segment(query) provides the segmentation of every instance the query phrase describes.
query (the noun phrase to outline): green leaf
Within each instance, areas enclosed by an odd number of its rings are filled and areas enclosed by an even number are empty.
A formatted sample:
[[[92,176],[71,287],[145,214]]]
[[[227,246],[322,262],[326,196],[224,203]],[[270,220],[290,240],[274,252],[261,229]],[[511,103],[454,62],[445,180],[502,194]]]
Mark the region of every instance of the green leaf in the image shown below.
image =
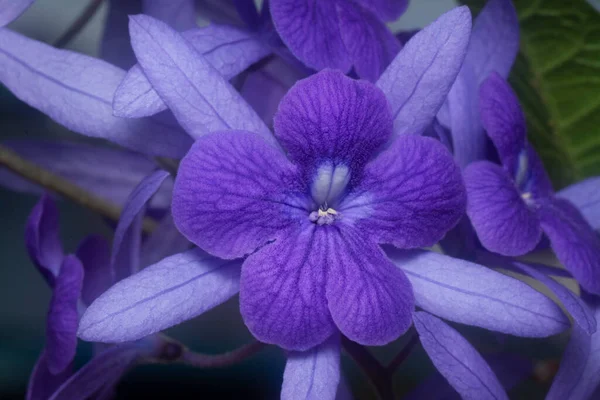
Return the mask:
[[[509,81],[517,93],[527,117],[530,140],[539,153],[557,189],[584,178],[600,174],[600,14],[585,0],[513,0],[519,15],[521,34],[521,51],[515,63]],[[483,6],[484,0],[462,0],[476,12]]]

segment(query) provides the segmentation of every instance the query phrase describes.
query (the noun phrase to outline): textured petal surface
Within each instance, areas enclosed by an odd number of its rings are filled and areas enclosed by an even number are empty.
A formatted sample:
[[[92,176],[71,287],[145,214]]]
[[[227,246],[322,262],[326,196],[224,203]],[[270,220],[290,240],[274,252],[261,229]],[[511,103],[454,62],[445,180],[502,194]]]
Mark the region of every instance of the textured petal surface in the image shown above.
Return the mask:
[[[438,370],[448,381],[461,396],[464,400],[479,400],[490,399],[497,400],[504,399],[508,400],[506,393],[491,369],[475,348],[468,343],[458,332],[439,319],[425,312],[417,312],[414,316],[414,322],[422,344],[425,350]]]
[[[358,220],[357,225],[359,229],[363,229],[375,240],[381,243],[391,243],[402,248],[430,246],[440,240],[446,232],[456,225],[464,213],[465,203],[465,193],[460,171],[446,148],[435,139],[411,135],[397,138],[392,146],[366,167],[363,179],[355,190],[343,202],[339,210],[343,216]]]
[[[301,81],[294,85],[281,102],[274,121],[275,133],[282,145],[287,151],[290,159],[303,167],[310,173],[323,162],[332,162],[336,165],[343,164],[351,170],[351,174],[359,172],[359,168],[368,162],[379,148],[389,140],[392,126],[390,111],[383,93],[373,85],[365,81],[357,81],[347,77],[338,71],[328,69]]]
[[[467,7],[462,6],[450,11],[413,36],[384,72],[377,82],[377,86],[383,90],[391,106],[394,119],[394,133],[399,134],[421,134],[430,124],[444,102],[461,67],[468,46],[471,29],[471,15]]]
[[[26,9],[30,7],[34,0],[0,0],[0,28],[6,25],[19,17]]]
[[[580,212],[589,224],[595,229],[600,229],[600,177],[593,177],[569,186],[557,193],[558,197],[563,198],[571,202]]]
[[[140,266],[144,267],[158,262],[164,258],[182,252],[191,248],[191,244],[177,229],[174,223],[171,213],[167,213],[163,218],[159,225],[142,245],[140,257]]]
[[[467,213],[483,246],[493,252],[508,256],[522,255],[534,249],[542,236],[539,219],[534,210],[530,209],[505,171],[499,166],[486,161],[479,161],[469,165],[464,172],[464,177],[467,193]]]
[[[557,305],[550,299],[518,280],[477,264],[429,251],[403,251],[389,248],[386,252],[396,266],[404,271],[412,284],[417,306],[431,313],[452,321],[518,336],[533,337],[546,337],[563,331],[569,327],[569,322]]]
[[[404,13],[408,6],[408,0],[356,0],[359,4],[375,13],[380,19],[386,21],[390,21],[394,20]]]
[[[199,53],[227,80],[232,78],[265,56],[270,52],[270,48],[261,40],[256,35],[231,26],[214,24],[205,27],[191,30],[182,33],[183,38]],[[113,104],[113,111],[116,116],[135,118],[149,116],[168,108],[146,77],[140,66],[137,65],[130,69],[115,93]]]
[[[191,29],[196,26],[196,16],[194,0],[143,0],[143,13],[152,17],[163,21],[177,31],[183,31]]]
[[[378,19],[375,15],[350,1],[346,1],[337,3],[337,9],[343,42],[353,62],[354,68],[358,76],[372,82],[376,81],[401,49],[401,45],[399,41],[391,32],[383,22]]]
[[[78,133],[89,136],[102,138],[147,154],[171,157],[181,157],[189,147],[191,140],[179,127],[156,118],[135,120],[117,118],[112,115],[112,100],[116,89],[125,75],[124,71],[103,61],[70,51],[60,50],[5,29],[0,29],[0,81],[17,97],[31,106],[41,111],[57,122]]]
[[[130,31],[133,49],[146,76],[171,110],[179,122],[190,135],[196,138],[212,131],[227,129],[242,129],[261,134],[268,140],[272,140],[272,135],[264,123],[228,82],[178,33],[162,22],[143,15],[130,17]]]
[[[135,340],[190,319],[224,302],[237,293],[239,286],[239,261],[226,261],[214,258],[197,249],[169,257],[116,284],[103,294],[87,309],[80,322],[79,337],[87,341],[106,342],[122,342]]]
[[[308,212],[293,203],[289,203],[285,192],[293,190],[293,179],[298,173],[284,155],[254,134],[230,131],[212,134],[199,139],[185,158],[181,162],[175,184],[172,211],[174,220],[181,233],[192,242],[211,254],[223,258],[237,258],[251,253],[268,241],[279,237],[278,232],[292,224],[293,219],[301,218],[308,221]]]
[[[277,31],[284,42],[294,55],[308,66],[317,70],[325,68],[334,68],[346,73],[350,69],[352,62],[341,37],[340,26],[336,10],[337,0],[329,1],[299,0],[270,0],[270,7],[271,15]]]
[[[336,334],[320,345],[304,352],[289,352],[283,378],[283,383],[281,393],[281,400],[294,400],[298,399],[313,400],[335,400],[340,380],[340,349],[339,336]]]
[[[75,255],[81,262],[85,271],[82,290],[82,299],[86,305],[90,304],[101,294],[111,286],[115,275],[110,266],[110,247],[108,242],[103,237],[92,235],[83,240],[78,247]]]
[[[44,350],[36,362],[27,386],[26,400],[48,400],[56,390],[59,387],[69,378],[72,373],[71,368],[67,368],[62,372],[56,375],[51,373],[48,368],[46,352]]]
[[[84,271],[80,261],[74,255],[70,255],[65,258],[56,281],[51,300],[47,319],[46,344],[47,365],[50,373],[57,374],[65,370],[71,363],[75,355],[77,343],[78,313],[77,305],[82,291]]]
[[[543,230],[550,240],[552,248],[560,262],[570,271],[581,286],[588,291],[595,294],[600,294],[600,238],[594,230],[590,227],[577,209],[567,201],[562,199],[554,199],[553,201],[543,204],[538,212]]]

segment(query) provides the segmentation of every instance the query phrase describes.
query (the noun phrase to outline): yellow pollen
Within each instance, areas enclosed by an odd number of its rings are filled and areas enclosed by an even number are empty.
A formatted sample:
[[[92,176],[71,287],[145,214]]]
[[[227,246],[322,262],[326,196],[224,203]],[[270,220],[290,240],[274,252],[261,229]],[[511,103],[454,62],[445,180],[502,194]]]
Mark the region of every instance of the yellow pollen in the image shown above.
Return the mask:
[[[326,209],[325,211],[321,209],[318,210],[318,216],[320,217],[324,217],[328,215],[337,215],[338,213],[334,209],[330,208]]]

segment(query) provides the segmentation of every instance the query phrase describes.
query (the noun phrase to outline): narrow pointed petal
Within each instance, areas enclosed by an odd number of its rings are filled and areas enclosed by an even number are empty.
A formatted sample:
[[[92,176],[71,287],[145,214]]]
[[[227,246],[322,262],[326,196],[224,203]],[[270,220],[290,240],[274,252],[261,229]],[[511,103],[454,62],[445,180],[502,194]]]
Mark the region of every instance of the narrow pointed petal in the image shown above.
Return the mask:
[[[600,177],[593,177],[569,186],[557,193],[558,197],[568,200],[578,209],[588,223],[596,230],[600,229]]]
[[[227,80],[232,78],[265,56],[270,52],[270,48],[261,40],[256,35],[231,26],[214,24],[214,23],[206,27],[190,30],[181,34],[195,50],[199,53]],[[113,102],[113,111],[116,116],[131,118],[138,118],[153,115],[168,108],[151,84],[140,66],[136,65],[128,71],[123,81],[117,89]]]
[[[136,64],[136,59],[131,46],[128,29],[128,15],[132,15],[142,13],[142,3],[138,0],[134,1],[112,0],[108,0],[108,11],[100,45],[100,57],[104,60],[123,69],[128,69]]]
[[[538,211],[540,217],[542,229],[550,240],[552,248],[559,260],[571,273],[582,287],[591,293],[600,294],[600,238],[597,234],[587,223],[579,211],[567,201],[562,199],[555,199],[550,202],[543,204]]]
[[[458,332],[439,319],[425,312],[416,312],[414,316],[415,325],[423,346],[428,355],[438,370],[461,396],[464,400],[481,400],[490,399],[497,400],[504,399],[508,400],[506,393],[491,369],[475,348],[468,343]]]
[[[358,0],[359,4],[375,13],[380,20],[387,21],[392,21],[396,19],[405,12],[408,6],[409,0]]]
[[[133,49],[146,76],[180,123],[192,137],[197,138],[209,132],[218,130],[239,129],[261,134],[266,140],[274,141],[268,128],[236,91],[181,35],[164,23],[143,15],[130,17],[130,31]]]
[[[74,131],[83,135],[105,139],[146,154],[178,158],[182,156],[191,144],[191,139],[178,127],[156,118],[135,120],[117,118],[112,115],[112,100],[116,89],[125,75],[124,71],[103,61],[84,55],[69,51],[57,49],[6,29],[0,29],[0,82],[21,100],[44,113],[57,122]]]
[[[143,0],[143,13],[151,17],[161,20],[166,23],[174,29],[178,31],[184,31],[196,27],[196,16],[194,0]]]
[[[109,343],[135,340],[188,320],[224,302],[237,293],[239,286],[239,261],[225,261],[214,258],[199,250],[195,249],[165,259],[116,284],[98,298],[86,311],[81,320],[78,334],[83,340]]]
[[[508,256],[516,256],[525,254],[534,249],[541,237],[540,221],[535,211],[528,206],[518,191],[514,183],[503,168],[487,161],[480,161],[470,164],[464,171],[464,177],[467,193],[467,213],[482,244],[485,248],[493,252]]]
[[[180,233],[176,227],[170,212],[164,216],[159,225],[146,240],[142,245],[140,257],[140,266],[144,267],[158,262],[164,258],[183,252],[191,248],[192,244]]]
[[[172,212],[175,223],[182,234],[189,240],[209,253],[221,258],[233,259],[250,254],[269,241],[280,237],[283,229],[287,228],[293,220],[301,219],[307,221],[309,212],[300,204],[296,204],[288,193],[295,190],[297,171],[281,152],[269,145],[256,135],[248,132],[231,131],[211,134],[200,138],[180,164],[174,187]]]
[[[121,214],[114,236],[111,255],[111,269],[115,271],[117,281],[135,273],[139,269],[140,263],[141,231],[141,219],[143,218],[146,205],[150,199],[158,190],[166,179],[171,174],[162,170],[157,170],[143,179],[132,192],[129,197]]]
[[[46,344],[47,367],[52,374],[58,374],[66,369],[71,363],[75,355],[77,343],[78,313],[78,303],[82,291],[84,271],[80,261],[74,255],[68,255],[62,265],[54,287],[47,319]]]
[[[499,273],[477,264],[428,251],[402,251],[395,249],[388,249],[387,253],[394,264],[405,272],[412,285],[415,296],[416,305],[429,312],[451,321],[477,326],[494,331],[527,337],[546,337],[563,331],[569,327],[569,322],[560,309],[553,301],[519,280]]]
[[[397,138],[390,148],[381,154],[365,168],[364,178],[359,185],[343,202],[338,211],[344,217],[356,221],[357,226],[378,243],[391,243],[398,247],[407,248],[431,246],[441,239],[445,233],[455,226],[464,214],[465,204],[465,192],[460,171],[446,148],[435,139],[413,135],[408,135]]]
[[[46,352],[44,350],[36,362],[29,381],[25,400],[46,400],[50,398],[57,388],[61,386],[73,373],[72,368],[65,368],[65,370],[56,375],[51,373],[48,368]]]
[[[35,0],[0,0],[0,27],[4,26],[16,19],[32,5]]]
[[[318,70],[326,68],[334,68],[346,73],[350,70],[352,63],[341,36],[340,25],[336,11],[336,1],[286,0],[270,0],[270,9],[273,22],[283,41],[296,57],[309,67]]]
[[[43,195],[33,209],[27,220],[25,230],[25,244],[29,255],[40,272],[48,283],[53,286],[64,258],[64,255],[61,241],[59,237],[59,217],[58,210],[54,202],[47,193]]]
[[[445,100],[460,69],[467,50],[471,29],[471,15],[468,8],[464,6],[450,11],[440,17],[436,21],[414,35],[395,58],[376,83],[385,94],[392,108],[395,134],[421,134],[430,124]]]
[[[81,262],[85,270],[82,291],[82,299],[86,305],[91,304],[96,298],[110,287],[113,281],[115,275],[110,265],[110,246],[104,237],[92,235],[83,240],[79,245],[75,255]]]
[[[289,352],[284,372],[281,396],[281,400],[294,400],[298,399],[315,400],[335,400],[340,380],[340,349],[339,336],[335,333],[328,340],[317,346],[309,350],[302,352]]]

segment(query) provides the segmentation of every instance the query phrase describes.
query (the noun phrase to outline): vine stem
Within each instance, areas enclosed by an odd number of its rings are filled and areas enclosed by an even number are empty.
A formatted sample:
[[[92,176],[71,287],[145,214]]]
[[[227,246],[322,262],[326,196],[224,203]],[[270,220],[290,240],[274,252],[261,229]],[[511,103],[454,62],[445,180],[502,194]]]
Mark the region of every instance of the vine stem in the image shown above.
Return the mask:
[[[99,9],[104,0],[92,0],[90,2],[79,16],[64,34],[57,39],[54,44],[54,47],[61,48],[68,44],[87,24],[96,13]]]
[[[185,349],[183,353],[177,362],[194,367],[205,368],[213,368],[230,366],[240,362],[252,356],[267,346],[265,343],[254,341],[229,352],[215,355],[202,354]]]
[[[58,194],[76,203],[112,220],[118,221],[122,210],[119,206],[96,196],[63,178],[42,168],[35,164],[21,157],[15,152],[4,145],[0,145],[0,165],[3,165],[14,173],[33,183],[37,184]],[[150,234],[156,227],[157,223],[153,220],[147,217],[143,219],[143,231]]]

